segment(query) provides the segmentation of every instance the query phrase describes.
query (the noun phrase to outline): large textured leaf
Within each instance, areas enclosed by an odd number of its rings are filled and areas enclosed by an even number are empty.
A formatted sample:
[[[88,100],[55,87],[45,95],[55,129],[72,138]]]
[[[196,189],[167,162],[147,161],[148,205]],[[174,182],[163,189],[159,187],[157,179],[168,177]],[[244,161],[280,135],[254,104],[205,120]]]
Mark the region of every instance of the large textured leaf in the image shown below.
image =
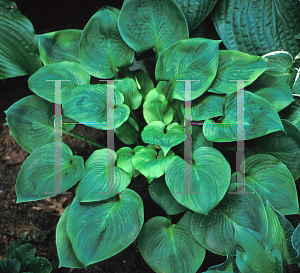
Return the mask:
[[[0,75],[0,79],[19,76],[28,74],[32,74],[40,68],[42,64],[39,56],[38,47],[38,41],[36,35],[35,37],[34,29],[30,21],[24,16],[21,13],[14,2],[5,0],[0,2]]]
[[[90,77],[82,68],[80,64],[67,61],[63,62],[55,63],[45,66],[40,69],[34,74],[29,78],[28,83],[29,88],[37,95],[50,102],[55,102],[55,84],[54,80],[61,80],[61,91],[62,97],[61,101],[64,105],[66,97],[71,90],[77,86],[90,84]]]
[[[177,224],[171,224],[168,219],[158,216],[150,219],[144,226],[138,239],[138,243],[140,251],[144,259],[152,269],[156,272],[174,273],[175,272],[183,272],[196,273],[204,259],[206,251],[193,237],[190,228],[190,223],[192,215],[191,211],[187,211]]]
[[[190,165],[178,156],[175,156],[167,167],[165,177],[167,185],[175,199],[184,206],[196,212],[206,214],[219,203],[224,196],[228,188],[230,181],[230,174],[231,172],[229,163],[219,151],[210,147],[202,147],[193,152],[193,160],[194,162],[192,166]]]
[[[101,149],[94,152],[85,163],[85,173],[76,188],[76,195],[79,202],[93,202],[98,201],[105,200],[114,196],[122,191],[130,184],[131,176],[123,170],[116,166],[115,165],[116,156],[114,151],[109,149]]]
[[[217,73],[215,78],[208,90],[210,92],[221,94],[228,93],[233,91],[237,91],[237,80],[244,80],[243,85],[245,87],[249,85],[253,81],[257,79],[266,69],[270,67],[267,61],[261,57],[247,54],[246,53],[230,50],[219,50],[219,64]]]
[[[218,48],[221,41],[217,41],[201,38],[195,38],[191,39],[186,39],[178,42],[171,46],[160,55],[155,70],[155,74],[156,80],[163,81],[168,81],[172,84],[170,90],[172,96],[166,95],[168,102],[170,97],[179,100],[184,101],[186,100],[185,89],[185,80],[195,81],[191,83],[192,85],[191,99],[194,100],[203,94],[211,84],[217,72],[219,59],[219,52]]]
[[[91,75],[98,78],[107,78],[118,77],[118,68],[130,66],[134,57],[134,50],[125,43],[120,35],[118,27],[118,15],[109,9],[102,9],[92,16],[92,17],[84,28],[80,42],[79,57],[81,63],[84,69]]]
[[[189,29],[189,31],[191,31],[197,27],[205,18],[211,11],[217,1],[218,0],[195,0],[197,1],[191,0],[176,0],[183,12],[187,21]]]
[[[65,116],[69,117],[81,123],[94,128],[104,130],[116,129],[122,125],[128,118],[130,113],[130,109],[127,105],[123,104],[124,100],[124,95],[105,84],[98,84],[94,85],[79,86],[73,89],[68,96],[64,99],[63,110]],[[110,114],[108,116],[108,110],[113,111],[114,119],[113,121],[107,120]]]
[[[212,16],[213,21],[218,33],[226,47],[231,50],[237,50],[255,55],[263,55],[273,51],[283,50],[291,53],[293,57],[299,53],[300,49],[300,43],[295,38],[300,31],[300,1],[266,0],[220,0],[217,3]]]
[[[236,255],[237,246],[235,240],[235,224],[249,228],[260,233],[265,237],[267,233],[267,218],[264,206],[259,196],[255,191],[254,194],[247,194],[243,193],[231,194],[227,193],[217,207],[211,210],[207,215],[196,213],[193,214],[191,225],[192,232],[197,241],[201,243],[205,248],[216,254],[226,256],[226,250],[232,255]],[[231,184],[228,192],[234,192],[237,185]],[[246,185],[244,190],[247,192],[253,192],[253,189]]]
[[[39,200],[58,194],[54,193],[55,185],[55,172],[62,171],[62,192],[70,188],[76,184],[84,174],[84,164],[82,156],[73,156],[71,149],[66,144],[62,144],[62,156],[61,161],[54,161],[55,156],[54,153],[54,143],[49,143],[33,151],[24,162],[17,177],[16,185],[17,203],[29,201]]]
[[[245,183],[252,187],[260,196],[263,202],[269,201],[274,207],[277,210],[284,215],[295,214],[299,214],[299,207],[297,191],[293,177],[286,165],[276,158],[267,154],[258,154],[249,157],[242,163],[240,169],[241,171],[245,170]]]
[[[39,49],[42,61],[45,65],[53,63],[65,61],[76,62],[80,63],[78,58],[79,44],[82,33],[82,30],[72,29],[66,29],[68,30],[63,30],[42,34],[37,36],[39,40]]]
[[[259,96],[247,91],[244,91],[244,105],[239,106],[240,113],[243,110],[244,120],[243,126],[245,131],[245,140],[251,139],[266,135],[276,131],[283,130],[283,128],[278,114],[269,102]],[[212,120],[206,120],[203,127],[203,131],[206,138],[211,141],[218,142],[229,142],[237,140],[237,92],[232,92],[226,95],[224,110],[224,118],[219,119],[220,123],[217,123]]]
[[[254,153],[261,154],[268,154],[273,156],[282,161],[288,168],[292,174],[295,180],[300,177],[300,157],[298,156],[300,152],[300,132],[293,124],[286,120],[282,120],[285,132],[281,131],[275,132],[270,134],[256,139],[246,144],[249,149]]]
[[[67,217],[67,234],[77,258],[85,266],[104,260],[120,252],[133,242],[137,237],[142,227],[144,220],[144,212],[142,200],[138,194],[132,190],[126,189],[123,193],[107,200],[81,205],[76,196],[71,205]]]
[[[188,38],[188,28],[186,20],[182,11],[174,0],[127,0],[122,7],[119,17],[119,27],[121,35],[125,42],[138,53],[138,55],[148,50],[153,49],[155,52],[157,57],[167,48],[176,42],[180,40]]]

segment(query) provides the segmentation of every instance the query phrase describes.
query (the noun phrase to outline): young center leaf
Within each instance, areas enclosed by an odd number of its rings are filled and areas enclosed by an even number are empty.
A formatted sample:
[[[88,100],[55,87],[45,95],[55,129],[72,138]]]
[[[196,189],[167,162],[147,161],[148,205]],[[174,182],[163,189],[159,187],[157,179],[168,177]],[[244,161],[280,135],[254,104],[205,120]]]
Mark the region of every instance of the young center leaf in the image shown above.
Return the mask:
[[[134,152],[131,148],[127,147],[123,147],[116,152],[117,158],[117,166],[129,174],[133,177],[135,177],[139,175],[139,171],[138,171],[133,167],[132,158],[134,154]],[[141,147],[145,148],[142,146],[141,146]]]
[[[191,211],[187,211],[179,221],[177,224],[172,224],[164,217],[159,216],[151,218],[144,226],[142,229],[138,239],[138,243],[140,251],[144,259],[151,268],[156,272],[163,272],[167,273],[180,272],[185,272],[196,273],[200,267],[204,259],[206,251],[193,237],[190,228],[190,223],[192,215]]]
[[[61,191],[60,193],[72,187],[81,179],[84,174],[84,164],[82,156],[74,156],[70,148],[66,144],[62,144],[62,157],[60,162],[59,155],[55,156],[54,143],[52,142],[34,150],[24,162],[18,175],[15,188],[17,196],[17,203],[44,199],[59,194],[54,192],[55,186],[55,174],[60,171],[62,172],[62,178]]]
[[[179,40],[185,39],[189,38],[187,22],[182,11],[175,0],[127,0],[122,7],[119,17],[119,28],[122,37],[127,44],[136,51],[138,55],[148,50],[153,49],[155,52],[157,57],[167,48]]]

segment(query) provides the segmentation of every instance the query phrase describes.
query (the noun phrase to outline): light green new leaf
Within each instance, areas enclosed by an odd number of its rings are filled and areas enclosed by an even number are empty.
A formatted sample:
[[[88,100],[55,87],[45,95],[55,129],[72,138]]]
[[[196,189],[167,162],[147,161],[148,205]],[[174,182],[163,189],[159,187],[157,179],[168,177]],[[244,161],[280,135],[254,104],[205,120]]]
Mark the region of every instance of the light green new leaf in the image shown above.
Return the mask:
[[[253,189],[246,185],[244,190],[247,192],[254,192],[254,194],[231,194],[228,192],[235,192],[236,188],[235,184],[231,184],[227,193],[221,201],[218,206],[213,209],[206,215],[198,213],[194,213],[192,218],[191,225],[192,232],[195,239],[211,252],[221,255],[226,256],[226,251],[235,257],[237,248],[235,240],[235,224],[249,228],[260,233],[265,237],[267,234],[267,218],[265,209],[260,197]],[[238,191],[243,191],[243,189],[238,189]]]
[[[266,273],[279,273],[284,272],[283,270],[282,259],[280,253],[273,243],[257,232],[248,228],[236,225],[235,227],[236,233],[235,238],[237,245],[236,261],[239,268],[243,273],[263,272]]]
[[[155,121],[161,121],[166,125],[167,125],[172,122],[173,118],[173,110],[172,108],[166,99],[164,94],[160,93],[157,89],[152,89],[147,95],[145,101],[143,105],[143,114],[144,118],[148,124]]]
[[[213,266],[208,268],[208,271],[202,272],[205,273],[213,273],[217,272],[224,273],[228,272],[235,273],[241,273],[237,266],[236,262],[232,255],[231,254],[227,252],[227,258],[225,262],[221,264]]]
[[[196,273],[200,267],[204,259],[206,251],[193,237],[190,228],[190,223],[192,215],[191,211],[187,211],[179,221],[177,224],[172,224],[164,217],[159,216],[151,218],[144,226],[141,231],[138,241],[139,249],[144,259],[151,268],[156,272],[163,272],[167,273],[182,272]]]
[[[227,142],[236,141],[238,137],[237,126],[240,130],[239,135],[239,140],[245,139],[246,140],[257,138],[271,133],[276,131],[283,130],[283,127],[278,114],[269,102],[259,96],[247,91],[244,91],[244,105],[242,105],[237,109],[237,91],[226,94],[224,110],[224,117],[219,120],[222,123],[216,123],[212,120],[206,120],[203,126],[203,131],[206,138],[211,141],[216,142]],[[239,118],[240,120],[244,116],[244,121],[239,128],[237,125],[237,110],[239,111]],[[241,130],[243,130],[241,135]]]
[[[115,133],[120,140],[124,143],[128,145],[131,145],[135,143],[138,137],[139,128],[137,123],[136,122],[133,118],[129,117],[128,120],[115,130]]]
[[[38,50],[38,41],[32,24],[26,17],[22,15],[14,1],[1,1],[0,6],[0,79],[15,77],[29,74],[30,75],[39,69],[42,65]]]
[[[49,143],[33,151],[24,162],[19,172],[16,183],[17,203],[22,202],[39,200],[56,195],[72,187],[81,179],[84,174],[84,164],[82,156],[74,156],[71,150],[67,145],[62,143],[62,151],[61,149],[62,158],[59,160],[59,154],[55,155],[55,154],[60,152],[54,150],[54,143]],[[62,185],[55,185],[55,178],[57,173],[59,174],[61,171],[62,179]],[[53,190],[58,188],[59,192]],[[55,158],[58,161],[54,161]]]
[[[300,100],[296,98],[288,107],[287,107],[280,112],[280,117],[287,120],[291,123],[299,130],[300,130]]]
[[[63,109],[64,115],[73,119],[81,123],[94,128],[104,130],[109,130],[119,128],[128,118],[131,111],[127,105],[123,104],[124,100],[123,94],[113,89],[111,85],[101,84],[97,84],[95,85],[91,85],[79,86],[73,89],[65,99],[63,105]]]
[[[93,202],[105,200],[110,198],[121,192],[129,185],[131,180],[131,176],[123,170],[116,166],[115,167],[116,156],[114,151],[109,149],[100,149],[93,152],[89,158],[85,163],[85,173],[76,188],[76,195],[79,202]]]
[[[78,259],[75,254],[69,238],[67,234],[67,217],[70,209],[70,205],[68,205],[68,206],[63,213],[60,218],[57,225],[56,230],[56,242],[57,252],[59,260],[59,267],[79,268],[83,268],[85,267]]]
[[[136,170],[133,166],[132,159],[133,155],[133,151],[131,148],[127,147],[123,147],[116,152],[117,158],[117,166],[121,169],[122,169],[132,176],[135,177],[139,175],[139,171]],[[143,148],[145,147],[141,146],[139,147]],[[136,148],[135,151],[136,152],[137,152]]]
[[[176,42],[180,40],[189,38],[187,22],[182,11],[175,0],[127,0],[124,4],[121,10],[118,23],[121,35],[125,42],[136,51],[138,55],[148,50],[153,49],[155,52],[157,57],[167,48]]]
[[[299,214],[299,207],[297,191],[293,177],[288,168],[279,159],[267,154],[258,154],[249,157],[241,164],[240,169],[242,173],[245,169],[245,183],[252,187],[260,196],[264,204],[268,201],[273,204],[274,208],[284,215],[295,214]],[[234,174],[232,180],[236,181],[235,176]]]
[[[29,265],[26,267],[26,271],[32,273],[51,273],[52,271],[52,266],[51,264],[46,258],[42,257],[34,257],[31,261]]]
[[[194,29],[201,24],[201,23],[211,11],[217,1],[218,0],[195,0],[197,1],[191,0],[176,0],[176,1],[182,10],[186,18],[190,33],[193,29]]]
[[[39,35],[37,35],[39,42],[39,49],[42,61],[43,61],[44,65],[65,61],[75,62],[80,63],[78,55],[80,38],[82,34],[82,30],[74,29],[67,29],[65,30],[56,31]]]
[[[178,203],[171,193],[165,182],[165,178],[162,176],[161,178],[155,179],[149,184],[148,189],[150,195],[153,201],[159,205],[168,215],[175,215],[183,212],[188,209],[179,203]]]
[[[123,193],[104,201],[96,202],[92,202],[87,204],[81,205],[77,197],[74,198],[67,216],[67,233],[76,256],[80,262],[86,266],[102,261],[115,255],[120,252],[132,243],[137,237],[142,227],[144,220],[144,211],[142,199],[137,193],[129,189],[125,189]]]
[[[217,72],[219,59],[219,52],[218,48],[221,41],[218,41],[201,38],[194,38],[192,39],[188,39],[182,40],[172,45],[161,54],[157,62],[155,70],[155,78],[159,81],[169,81],[172,85],[172,86],[169,92],[172,92],[172,98],[178,100],[185,101],[187,96],[185,93],[186,80],[192,81],[191,84],[191,101],[202,95],[208,88],[211,84]]]
[[[268,135],[255,139],[251,142],[247,143],[249,148],[253,152],[257,154],[267,154],[271,155],[275,157],[284,163],[288,168],[292,174],[295,180],[300,177],[300,158],[298,155],[300,152],[300,133],[298,129],[290,122],[286,120],[281,120],[284,127],[284,131],[280,131],[272,133]]]
[[[84,28],[80,42],[79,55],[79,59],[86,72],[95,77],[100,78],[111,78],[118,75],[118,68],[131,66],[134,56],[134,50],[125,43],[120,35],[118,27],[118,15],[108,9],[102,9],[92,16],[92,17]]]
[[[264,71],[270,67],[269,62],[261,57],[247,54],[242,52],[231,50],[219,50],[219,63],[218,70],[216,76],[208,90],[209,92],[216,93],[220,94],[229,93],[238,89],[237,85],[237,81],[243,81],[243,86],[245,87],[251,84],[251,82],[257,79]]]
[[[173,151],[169,151],[167,155],[165,157],[163,151],[161,150],[157,153],[153,148],[149,148],[147,147],[145,148],[141,148],[141,149],[137,151],[136,150],[134,155],[132,158],[132,163],[135,169],[139,171],[147,178],[149,183],[150,183],[154,180],[152,179],[158,178],[164,174],[165,172],[167,167],[172,159],[175,155]]]
[[[293,233],[294,229],[290,222],[279,212],[273,207],[268,200],[266,203],[266,210],[268,221],[268,232],[267,237],[275,246],[279,251],[281,255],[284,264],[289,263],[287,264],[292,264],[296,263],[296,259],[297,253],[293,247],[291,241],[291,237]]]
[[[257,1],[247,0],[220,0],[217,3],[212,14],[212,18],[217,31],[226,47],[230,50],[236,50],[251,54],[260,56],[269,52],[283,50],[289,52],[294,57],[300,52],[300,44],[296,41],[295,37],[300,31],[300,1],[286,1],[264,0]]]
[[[184,206],[196,212],[206,214],[218,204],[224,196],[229,186],[231,173],[230,166],[224,156],[216,149],[209,147],[202,147],[193,152],[193,165],[190,165],[178,156],[174,157],[167,167],[165,177],[167,185],[175,199]]]
[[[41,68],[29,78],[28,83],[29,88],[37,95],[50,102],[55,103],[55,97],[60,89],[55,88],[56,83],[55,81],[59,80],[61,84],[61,103],[64,104],[67,96],[71,91],[74,88],[81,85],[86,85],[90,83],[90,77],[82,68],[80,64],[72,62],[66,61],[50,64]]]
[[[171,148],[185,141],[185,132],[184,128],[177,123],[172,123],[167,126],[162,122],[160,121],[153,121],[148,125],[144,127],[144,129],[141,134],[142,138],[145,143],[153,144],[157,145],[161,147],[163,151],[165,156],[169,151]]]

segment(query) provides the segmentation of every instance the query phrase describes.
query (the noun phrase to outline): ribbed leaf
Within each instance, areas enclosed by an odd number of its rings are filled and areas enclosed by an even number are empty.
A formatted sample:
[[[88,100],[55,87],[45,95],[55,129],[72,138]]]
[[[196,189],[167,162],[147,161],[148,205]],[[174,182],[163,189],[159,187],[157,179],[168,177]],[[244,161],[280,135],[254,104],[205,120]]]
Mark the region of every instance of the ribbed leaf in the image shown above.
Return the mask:
[[[123,147],[116,152],[117,158],[117,166],[121,169],[122,169],[132,176],[135,177],[139,174],[139,170],[138,172],[133,166],[132,160],[133,154],[133,152],[131,148],[127,147]],[[143,148],[145,147],[141,146],[139,147],[143,147]],[[135,152],[137,152],[136,150],[135,148]]]

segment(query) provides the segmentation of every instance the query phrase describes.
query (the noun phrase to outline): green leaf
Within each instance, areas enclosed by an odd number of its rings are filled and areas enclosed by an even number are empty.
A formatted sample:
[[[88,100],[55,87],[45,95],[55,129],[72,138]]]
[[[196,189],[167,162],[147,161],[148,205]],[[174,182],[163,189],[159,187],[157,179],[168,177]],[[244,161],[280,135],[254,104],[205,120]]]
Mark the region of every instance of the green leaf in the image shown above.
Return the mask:
[[[63,109],[65,116],[69,117],[81,123],[94,128],[104,130],[109,130],[119,128],[128,118],[131,111],[127,105],[123,104],[124,100],[123,94],[113,89],[110,85],[102,84],[96,84],[92,85],[79,86],[73,89],[70,94],[66,98],[63,105]],[[114,120],[107,121],[108,111],[114,111]]]
[[[213,142],[210,141],[206,139],[203,133],[203,127],[198,125],[194,125],[193,127],[192,125],[192,150],[193,152],[199,148],[205,146],[209,147],[213,147]]]
[[[42,61],[43,61],[44,65],[65,61],[75,62],[80,63],[78,55],[80,38],[82,34],[82,30],[74,29],[67,29],[65,30],[56,31],[39,35],[37,35],[39,42],[39,49]]]
[[[296,96],[296,100],[295,100],[287,107],[280,112],[280,117],[287,120],[291,123],[299,130],[300,130],[300,101]]]
[[[219,50],[219,63],[218,70],[216,76],[208,90],[209,92],[216,93],[220,94],[229,93],[233,91],[237,91],[237,81],[244,80],[243,85],[245,87],[251,84],[251,82],[257,79],[264,71],[270,67],[269,62],[261,57],[247,54],[242,52],[231,50]]]
[[[300,256],[300,224],[298,224],[298,225],[293,232],[291,239],[291,242],[294,249],[296,250],[297,254],[297,262],[299,266],[300,258],[299,260]]]
[[[281,120],[285,131],[281,131],[275,132],[270,134],[256,139],[252,141],[247,143],[247,147],[254,153],[259,154],[268,154],[273,156],[282,161],[288,168],[292,174],[295,180],[300,177],[300,159],[298,155],[300,152],[300,132],[293,124],[286,120]]]
[[[127,0],[122,7],[119,17],[119,29],[122,37],[127,44],[137,52],[138,56],[145,51],[152,49],[156,52],[157,57],[167,48],[176,42],[183,39],[188,39],[188,28],[186,20],[182,11],[175,0]]]
[[[264,99],[248,91],[244,91],[244,105],[241,105],[240,112],[243,111],[244,119],[243,127],[245,132],[244,137],[247,140],[260,137],[283,129],[279,116],[270,103]],[[226,94],[224,110],[224,118],[220,119],[221,123],[217,123],[212,120],[206,120],[203,126],[203,131],[206,138],[211,141],[216,142],[229,142],[237,140],[237,92],[230,92],[232,93]]]
[[[293,177],[288,168],[279,159],[267,154],[258,154],[249,157],[241,164],[240,169],[242,173],[245,169],[245,183],[252,187],[260,196],[264,204],[268,201],[273,204],[274,208],[284,215],[295,214],[299,214],[299,207],[297,191]],[[231,179],[235,181],[237,179]]]
[[[80,42],[79,57],[81,63],[84,69],[91,75],[98,78],[108,78],[117,77],[118,68],[131,66],[134,56],[134,50],[125,43],[120,35],[118,27],[118,15],[110,10],[108,9],[102,9],[93,15],[92,17],[84,28]]]
[[[76,188],[76,195],[79,202],[92,202],[105,200],[110,198],[120,193],[129,185],[131,180],[131,176],[123,170],[116,166],[115,165],[116,156],[114,151],[109,149],[102,149],[94,151],[85,163],[85,173]]]
[[[177,123],[172,123],[167,126],[162,122],[160,121],[153,121],[148,125],[144,127],[144,129],[141,134],[142,138],[145,143],[153,144],[157,145],[161,147],[163,151],[165,156],[166,156],[170,149],[175,146],[183,142],[185,138],[185,132],[184,128]]]
[[[245,192],[254,192],[254,194],[243,194],[243,192],[236,194],[228,194],[236,189],[235,185],[231,184],[227,193],[217,207],[211,210],[207,215],[196,213],[193,214],[191,224],[191,228],[193,235],[197,241],[210,251],[219,255],[226,256],[226,251],[235,257],[237,248],[235,240],[235,224],[249,228],[260,233],[266,237],[267,231],[267,218],[265,209],[262,201],[257,193],[247,185],[245,187]]]
[[[132,176],[135,177],[140,173],[133,167],[132,159],[133,155],[133,152],[131,148],[127,147],[123,147],[116,152],[117,158],[117,166],[121,169],[122,169]],[[137,152],[136,148],[135,151],[136,152]],[[144,148],[143,146],[140,147]]]
[[[21,239],[17,241],[13,241],[9,247],[7,248],[6,253],[6,257],[10,257],[13,252],[19,247],[27,243],[29,243],[29,241],[25,239]]]
[[[294,94],[300,95],[300,78],[299,75],[295,82],[293,86],[293,89],[292,90]]]
[[[14,259],[8,259],[1,261],[0,262],[0,273],[19,273],[21,269],[21,265],[19,261],[17,259],[13,258]]]
[[[225,262],[221,264],[213,266],[208,268],[208,271],[204,271],[207,273],[222,272],[222,273],[229,272],[236,273],[240,273],[240,271],[238,268],[235,260],[231,254],[227,252],[227,258]]]
[[[99,262],[113,256],[120,252],[132,243],[137,237],[142,227],[144,220],[144,212],[142,200],[138,194],[132,190],[126,189],[123,193],[107,200],[99,202],[94,202],[81,205],[76,196],[71,205],[67,218],[67,233],[72,245],[74,251],[78,259],[85,267],[94,263]]]
[[[285,108],[294,101],[292,91],[289,85],[281,79],[273,75],[268,72],[265,72],[251,85],[246,89],[252,92],[270,102],[276,111],[278,112]]]
[[[14,1],[1,1],[0,6],[0,64],[0,79],[10,78],[29,74],[30,75],[32,74],[40,68],[42,64],[39,56],[38,47],[38,41],[34,31],[33,25],[31,23],[26,17],[22,15]]]
[[[164,94],[160,93],[157,89],[153,89],[147,94],[146,99],[143,105],[143,114],[144,118],[148,124],[155,121],[161,121],[166,125],[167,125],[172,122],[173,118],[173,110],[172,108],[166,99]]]
[[[191,99],[193,100],[199,97],[208,89],[217,73],[219,58],[219,52],[218,48],[221,41],[217,41],[201,38],[193,38],[179,41],[171,46],[162,53],[159,58],[155,70],[155,78],[159,81],[169,81],[172,85],[170,90],[172,93],[172,98],[178,100],[185,101],[185,80],[190,80],[192,86]]]
[[[75,254],[69,238],[67,234],[67,217],[70,209],[70,205],[68,205],[68,206],[63,213],[60,218],[57,225],[56,230],[56,242],[57,250],[59,261],[59,268],[61,267],[78,268],[85,268],[85,267],[78,259]]]
[[[135,169],[139,171],[147,178],[149,183],[150,183],[154,180],[152,179],[158,178],[164,174],[168,165],[172,159],[175,155],[173,151],[169,151],[166,157],[161,149],[157,155],[157,152],[152,148],[150,148],[146,147],[141,149],[135,153],[132,159],[132,163]]]
[[[70,188],[76,184],[84,174],[84,164],[82,156],[74,156],[70,148],[66,144],[62,143],[62,157],[60,162],[59,154],[55,157],[59,160],[54,162],[55,154],[54,147],[55,143],[49,143],[33,151],[24,162],[19,172],[16,183],[17,203],[44,199],[53,196]],[[55,187],[55,174],[61,171],[62,175],[62,179],[61,192],[54,192]],[[58,187],[61,185],[56,185]]]
[[[262,55],[274,51],[283,50],[289,52],[292,56],[296,56],[300,50],[300,44],[295,40],[295,36],[300,32],[300,15],[298,11],[300,10],[300,1],[277,1],[273,0],[269,1],[265,0],[259,2],[250,0],[222,0],[218,1],[212,14],[212,18],[217,31],[226,47],[231,50],[236,50],[255,55]]]
[[[37,273],[51,273],[52,271],[52,266],[51,264],[46,258],[42,257],[34,257],[31,261],[29,265],[28,265],[26,269],[28,272]]]
[[[29,78],[28,83],[29,88],[38,96],[53,103],[55,102],[56,89],[54,80],[61,80],[61,102],[63,105],[68,94],[73,91],[71,90],[77,86],[90,84],[90,77],[82,68],[80,64],[72,62],[64,61],[62,62],[50,64],[41,68],[34,74]]]
[[[284,264],[289,263],[287,264],[292,264],[296,263],[296,259],[297,253],[293,247],[291,241],[291,237],[293,233],[294,229],[290,222],[279,212],[271,205],[268,200],[266,203],[266,210],[268,221],[268,232],[267,237],[274,245],[279,251],[281,255]]]
[[[176,1],[182,10],[186,18],[189,29],[190,32],[198,26],[206,17],[211,11],[217,1],[218,0],[199,0],[195,1],[191,0],[176,0]]]
[[[129,117],[128,120],[115,130],[115,133],[120,140],[124,143],[128,145],[131,145],[135,143],[138,137],[139,128],[137,123],[136,122],[133,118]]]
[[[167,273],[180,272],[188,272],[195,273],[200,267],[204,259],[206,251],[193,237],[190,230],[190,222],[192,215],[191,211],[187,211],[177,224],[171,224],[168,219],[161,216],[151,218],[144,226],[138,239],[138,243],[140,251],[144,259],[151,268],[156,272],[163,272]]]
[[[178,203],[171,193],[169,189],[166,184],[164,176],[153,180],[148,187],[148,190],[151,197],[153,201],[157,204],[169,215],[173,215],[178,214],[183,212],[188,209],[179,203]]]
[[[223,155],[216,149],[209,147],[202,147],[193,152],[193,165],[190,165],[178,156],[175,156],[167,167],[165,176],[167,185],[175,199],[184,206],[196,212],[206,214],[218,204],[224,196],[228,188],[230,181],[230,174],[231,172],[229,164]]]

